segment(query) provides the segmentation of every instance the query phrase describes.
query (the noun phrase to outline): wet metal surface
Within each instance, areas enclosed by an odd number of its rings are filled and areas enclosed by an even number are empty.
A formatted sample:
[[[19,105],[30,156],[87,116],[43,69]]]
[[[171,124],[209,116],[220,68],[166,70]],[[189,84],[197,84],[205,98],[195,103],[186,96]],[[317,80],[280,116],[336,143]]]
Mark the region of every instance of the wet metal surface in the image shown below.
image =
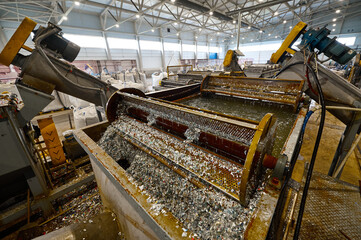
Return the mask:
[[[243,101],[240,99],[223,96],[219,96],[215,95],[211,96],[200,96],[199,96],[183,100],[178,103],[186,105],[203,109],[211,110],[217,112],[221,112],[228,115],[239,117],[256,121],[260,121],[265,114],[269,113],[273,113],[277,119],[277,124],[276,137],[272,154],[274,156],[278,156],[281,151],[284,144],[286,140],[289,135],[298,114],[293,113],[291,108],[284,106],[264,103],[262,104],[256,103],[253,101]]]

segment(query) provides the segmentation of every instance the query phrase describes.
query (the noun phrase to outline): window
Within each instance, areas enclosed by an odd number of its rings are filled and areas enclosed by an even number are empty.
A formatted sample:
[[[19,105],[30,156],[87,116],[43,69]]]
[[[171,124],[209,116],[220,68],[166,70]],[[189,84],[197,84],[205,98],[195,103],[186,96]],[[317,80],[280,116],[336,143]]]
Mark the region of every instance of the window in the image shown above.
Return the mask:
[[[208,52],[208,47],[203,45],[198,45],[197,47],[197,51],[200,52]]]
[[[160,51],[161,49],[161,43],[156,41],[150,41],[144,40],[140,40],[140,46],[141,50],[151,50]]]
[[[273,51],[278,50],[281,45],[281,43],[273,43],[271,44],[264,44],[250,45],[246,45],[240,46],[240,50],[243,52],[247,52],[262,51]]]
[[[68,40],[73,42],[78,45],[82,48],[104,48],[105,50],[106,46],[105,40],[103,37],[97,36],[82,35],[70,34],[64,34],[64,38],[68,39]]]
[[[183,44],[182,47],[183,47],[183,51],[195,52],[195,45],[187,44]]]
[[[137,41],[134,39],[130,39],[112,38],[108,38],[108,40],[109,48],[114,49],[137,49]]]
[[[174,43],[164,42],[164,50],[167,51],[180,51],[180,44],[176,43]]]
[[[212,46],[214,47],[210,47],[210,52],[215,53],[221,52],[219,47]]]
[[[348,46],[353,46],[355,42],[356,38],[357,37],[340,37],[336,39],[338,40],[337,41]]]

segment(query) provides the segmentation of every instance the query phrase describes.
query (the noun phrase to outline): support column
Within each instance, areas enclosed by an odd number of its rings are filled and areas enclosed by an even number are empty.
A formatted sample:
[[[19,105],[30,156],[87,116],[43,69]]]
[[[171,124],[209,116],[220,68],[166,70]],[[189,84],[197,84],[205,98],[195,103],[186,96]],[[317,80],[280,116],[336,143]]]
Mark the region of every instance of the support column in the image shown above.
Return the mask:
[[[179,39],[180,49],[180,63],[183,58],[184,58],[183,53],[183,44],[181,39]]]
[[[164,44],[164,40],[163,37],[160,38],[161,42],[161,52],[162,68],[165,69],[166,69],[165,58]]]
[[[361,123],[361,114],[359,111],[358,113],[354,113],[351,123],[348,124],[341,138],[335,154],[329,170],[328,175],[331,176],[335,173],[336,169],[340,166],[342,161],[346,156],[351,147],[353,142],[360,127]],[[342,166],[342,169],[336,177],[338,179],[340,178],[343,168]]]
[[[241,21],[241,16],[239,11],[238,15],[238,19],[237,32],[237,50],[239,50],[240,36]]]
[[[195,66],[193,67],[196,67],[197,61],[198,48],[198,44],[196,39],[195,44],[195,58],[194,56],[195,62]]]
[[[206,43],[207,49],[207,54],[206,55],[208,61],[209,59],[210,54],[209,56],[210,50],[209,39],[209,35],[207,35],[207,39]]]
[[[107,61],[108,60],[112,60],[112,59],[109,46],[107,37],[105,32],[103,31],[102,30],[102,35],[105,40],[106,46]]]
[[[138,62],[137,67],[139,71],[143,71],[143,63],[141,49],[140,45],[139,36],[136,36],[137,46],[137,50]]]
[[[7,42],[7,39],[2,26],[0,24],[0,49],[3,49],[5,46]]]
[[[134,22],[134,29],[135,35],[135,39],[137,42],[137,68],[139,71],[143,71],[143,65],[141,49],[139,39],[137,27],[136,22]]]

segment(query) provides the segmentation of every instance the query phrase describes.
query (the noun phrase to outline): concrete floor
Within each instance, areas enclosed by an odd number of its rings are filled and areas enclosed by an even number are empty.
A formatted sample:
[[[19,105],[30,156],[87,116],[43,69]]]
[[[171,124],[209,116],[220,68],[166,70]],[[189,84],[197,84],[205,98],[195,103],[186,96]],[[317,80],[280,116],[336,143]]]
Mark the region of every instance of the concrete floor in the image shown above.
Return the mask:
[[[320,172],[326,174],[327,174],[333,158],[335,152],[341,136],[345,129],[345,125],[331,114],[332,113],[327,112],[325,125],[322,136],[315,164],[314,171]],[[310,161],[318,129],[319,122],[320,118],[319,117],[320,114],[319,111],[312,115],[307,125],[301,150],[300,155],[305,158],[306,161]],[[359,185],[359,180],[361,180],[361,162],[357,159],[355,154],[353,153],[348,160],[345,166],[340,179],[347,182],[355,185]]]

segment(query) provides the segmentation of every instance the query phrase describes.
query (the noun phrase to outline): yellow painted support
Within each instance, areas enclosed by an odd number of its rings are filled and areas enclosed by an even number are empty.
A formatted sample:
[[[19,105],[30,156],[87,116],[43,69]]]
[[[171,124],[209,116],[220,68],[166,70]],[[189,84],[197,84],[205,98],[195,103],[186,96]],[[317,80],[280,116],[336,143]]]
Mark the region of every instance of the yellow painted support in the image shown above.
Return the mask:
[[[52,161],[53,165],[58,165],[64,163],[65,163],[66,160],[64,152],[54,123],[52,118],[50,116],[49,118],[39,119],[38,122],[40,130],[44,140],[46,146],[49,152],[50,157]]]
[[[296,51],[290,48],[295,41],[297,40],[300,35],[305,29],[307,26],[307,24],[303,22],[299,22],[291,31],[284,41],[283,42],[280,48],[274,53],[272,55],[270,60],[274,63],[278,63],[279,61],[286,52],[289,52],[290,54],[294,54],[295,52]]]
[[[21,48],[25,48],[27,50],[32,49],[28,47],[24,45],[24,44],[32,31],[35,27],[37,23],[26,17],[24,19],[13,35],[0,54],[0,63],[4,65],[9,66],[12,62]]]
[[[255,134],[252,141],[247,154],[245,163],[241,178],[240,191],[240,201],[243,206],[247,206],[249,201],[248,197],[248,192],[252,190],[253,189],[249,189],[251,184],[250,182],[252,178],[251,173],[251,171],[254,171],[256,167],[257,163],[255,161],[255,157],[258,145],[260,141],[264,138],[267,133],[269,128],[272,121],[273,114],[272,113],[268,113],[263,117],[258,126]],[[262,164],[263,159],[258,159],[258,161],[262,161],[258,164]]]
[[[233,50],[228,50],[225,57],[223,62],[223,66],[227,67],[228,66],[231,64],[233,55],[234,54]]]

